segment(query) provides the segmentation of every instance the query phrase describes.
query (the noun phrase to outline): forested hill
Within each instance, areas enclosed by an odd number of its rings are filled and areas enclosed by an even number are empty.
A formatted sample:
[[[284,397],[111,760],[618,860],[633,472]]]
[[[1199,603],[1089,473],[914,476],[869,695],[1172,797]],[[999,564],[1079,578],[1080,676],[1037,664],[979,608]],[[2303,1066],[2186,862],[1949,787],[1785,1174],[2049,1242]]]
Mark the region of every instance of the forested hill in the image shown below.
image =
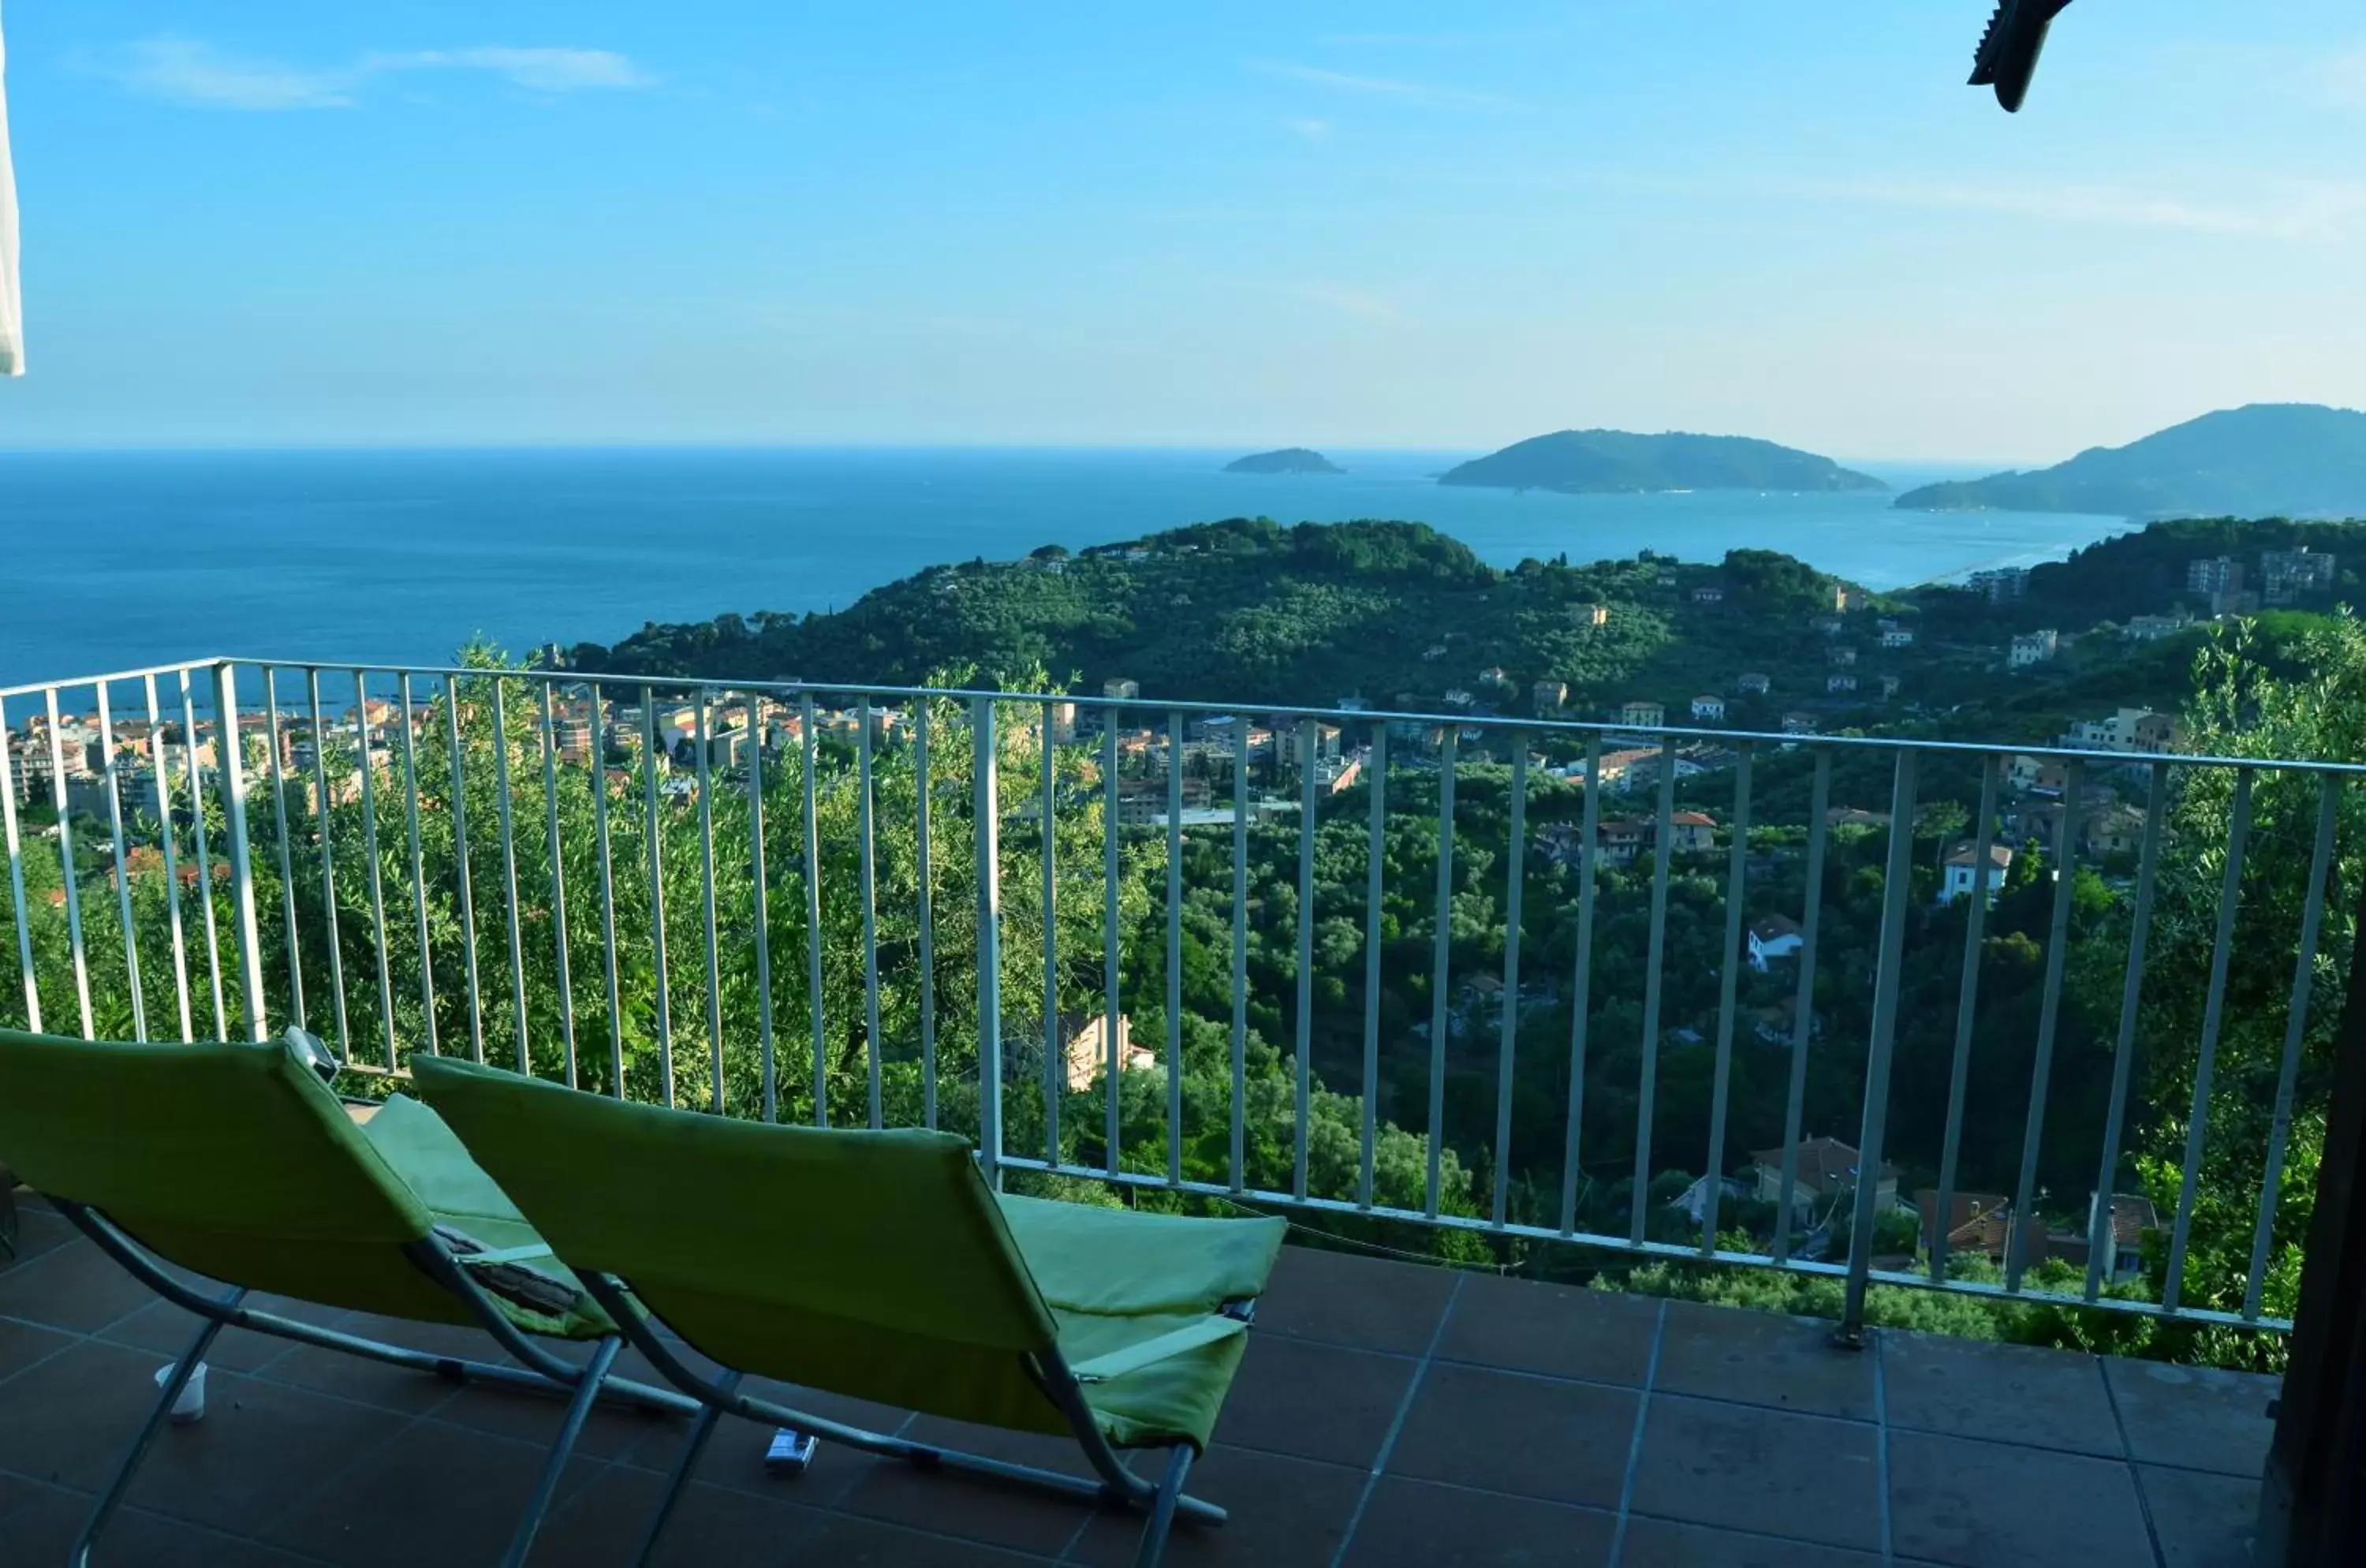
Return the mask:
[[[1678,651],[1673,626],[1694,607],[1690,590],[1714,581],[1723,592],[1717,616],[1737,670],[1780,655],[1815,608],[1830,604],[1833,581],[1774,552],[1737,551],[1718,568],[1651,558],[1580,566],[1531,560],[1502,572],[1425,525],[1388,521],[1294,525],[1234,518],[1074,554],[1051,546],[1022,560],[938,566],[875,591],[834,615],[727,615],[706,623],[647,626],[612,649],[585,644],[570,659],[586,670],[723,677],[910,684],[946,666],[974,665],[983,680],[1040,666],[1090,691],[1112,677],[1138,681],[1145,697],[1326,705],[1353,694],[1384,705],[1406,695],[1429,707],[1459,687],[1498,707],[1527,706],[1529,682],[1547,677],[1569,682],[1572,700],[1613,697],[1657,656]],[[1502,681],[1482,691],[1484,672],[1501,667]]]
[[[2129,516],[2318,514],[2366,515],[2366,412],[2309,404],[2256,404],[2212,412],[2115,448],[2093,447],[2053,468],[1926,486],[1898,496],[1896,507],[1929,510],[1980,509],[2120,514]]]
[[[1877,479],[1841,468],[1829,458],[1753,438],[1675,433],[1647,434],[1599,429],[1559,432],[1525,440],[1447,471],[1438,481],[1446,485],[1543,490],[1572,493],[1622,493],[1722,489],[1797,491],[1877,491],[1888,488]]]
[[[2324,609],[2330,601],[2350,602],[2356,595],[2360,567],[2366,566],[2366,523],[2298,523],[2278,518],[2253,520],[2222,517],[2165,521],[2083,547],[2065,560],[2033,567],[2018,620],[2080,631],[2103,622],[2124,623],[2134,615],[2199,606],[2187,591],[2187,570],[2193,561],[2225,557],[2243,565],[2256,586],[2259,554],[2304,548],[2334,556],[2338,569],[2332,594],[2307,599],[2307,608]]]

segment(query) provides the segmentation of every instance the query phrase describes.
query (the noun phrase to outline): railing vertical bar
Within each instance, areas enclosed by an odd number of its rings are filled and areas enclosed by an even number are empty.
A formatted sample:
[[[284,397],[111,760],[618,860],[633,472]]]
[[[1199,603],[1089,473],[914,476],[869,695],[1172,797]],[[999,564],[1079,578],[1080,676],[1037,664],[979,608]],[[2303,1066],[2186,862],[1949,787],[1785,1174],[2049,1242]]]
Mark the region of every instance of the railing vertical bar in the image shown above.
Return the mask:
[[[992,698],[972,699],[974,796],[978,965],[977,990],[980,1122],[980,1156],[987,1180],[998,1190],[1002,1183],[1001,1088],[1002,1084],[999,821],[997,717]]]
[[[215,665],[215,704],[218,721],[220,781],[231,877],[231,912],[241,972],[242,998],[249,1040],[260,1041],[267,1038],[268,1027],[264,989],[260,937],[253,876],[252,853],[235,668],[225,660]]]
[[[79,874],[73,841],[70,804],[66,780],[58,688],[53,684],[45,690],[52,805],[57,818],[56,836],[61,864],[62,891],[68,919],[70,952],[75,981],[79,1021],[84,1039],[94,1037],[91,993],[80,903]]]
[[[1459,722],[1445,725],[1440,747],[1436,866],[1433,917],[1434,936],[1431,977],[1431,1006],[1426,1129],[1427,1156],[1425,1179],[1425,1214],[1434,1218],[1440,1213],[1441,1201],[1446,1046],[1448,1022],[1451,952],[1451,906],[1454,835],[1454,808]]]
[[[655,689],[644,684],[640,692],[644,730],[642,750],[644,824],[655,991],[654,1030],[659,1059],[661,1103],[673,1108],[677,1099],[673,1050],[664,887],[656,700]]]
[[[924,1125],[930,1130],[938,1129],[937,993],[935,984],[931,846],[930,702],[923,697],[914,702],[914,755],[916,810],[918,967]]]
[[[1906,908],[1914,895],[1914,752],[1898,752],[1898,786],[1890,796],[1890,853],[1881,879],[1881,948],[1874,966],[1874,1037],[1865,1052],[1865,1122],[1857,1135],[1857,1190],[1848,1247],[1848,1285],[1841,1310],[1841,1334],[1851,1342],[1865,1337],[1865,1294],[1874,1266],[1874,1230],[1881,1205],[1881,1155],[1890,1122],[1890,1066],[1898,1041],[1898,995],[1904,987]]]
[[[166,886],[166,901],[181,1039],[186,1043],[195,1040],[194,1025],[176,847],[177,835],[156,679],[152,673],[144,679],[147,716],[149,721],[152,772],[156,791]],[[28,1005],[33,1001],[29,946],[26,953]],[[20,936],[28,934],[22,916],[22,883],[17,886]],[[12,867],[17,863],[12,827],[10,850]],[[39,1030],[38,1007],[34,1008],[32,1029]],[[8,819],[14,823],[13,796],[8,804]],[[6,729],[5,714],[0,712],[0,730]],[[185,733],[184,745],[191,743]]]
[[[451,806],[455,842],[455,863],[464,960],[464,972],[471,1060],[480,1064],[484,1061],[480,969],[473,900],[473,869],[467,828],[466,753],[459,716],[462,688],[458,676],[446,676],[445,685],[451,784]]]
[[[2090,1206],[2089,1262],[2085,1285],[2086,1300],[2095,1302],[2101,1292],[2107,1245],[2115,1247],[2114,1205],[2124,1120],[2135,1043],[2137,1011],[2141,996],[2163,818],[2167,809],[2168,763],[2155,761],[2150,770],[2149,798],[2142,840],[2119,1025],[2113,1054],[2113,1068],[2096,1189]],[[2197,1108],[2189,1142],[2187,1174],[2189,1193],[2199,1162],[2202,1119],[2208,1089],[2209,1061],[2206,1045],[2197,1079]],[[2248,808],[2249,773],[2243,769],[2237,786]],[[2172,1255],[2172,1277],[2181,1260]],[[2239,879],[2239,867],[2230,870],[2230,878]]]
[[[102,777],[107,795],[118,916],[124,944],[128,997],[135,1040],[145,1043],[149,1038],[134,916],[130,896],[130,875],[121,804],[118,758],[114,738],[109,682],[102,680],[96,683],[97,713],[101,746]],[[0,749],[5,749],[5,725],[0,725]],[[0,778],[0,791],[9,787],[4,776]]]
[[[722,1115],[727,1109],[720,1002],[721,987],[718,923],[714,859],[711,691],[703,685],[696,689],[693,725],[698,814],[706,1016],[710,1057],[709,1111]]]
[[[1659,747],[1659,797],[1655,819],[1652,881],[1646,969],[1634,1168],[1629,1197],[1631,1243],[1640,1245],[1646,1238],[1656,1100],[1656,1084],[1673,833],[1673,796],[1676,760],[1673,739],[1668,737]]]
[[[1380,1076],[1379,1059],[1387,809],[1387,725],[1376,720],[1372,725],[1365,772],[1369,792],[1363,1020],[1358,1203],[1366,1210],[1373,1206]]]
[[[1245,713],[1232,716],[1233,774],[1232,876],[1232,1006],[1229,1180],[1233,1191],[1242,1191],[1245,1185],[1245,1048],[1247,1011],[1246,941],[1249,719]]]
[[[1056,1167],[1061,1163],[1061,1111],[1066,1065],[1060,1021],[1058,978],[1056,821],[1056,750],[1053,738],[1053,705],[1048,700],[1042,704],[1036,716],[1041,779],[1040,789],[1042,874],[1042,1013],[1043,1067],[1042,1083],[1047,1164]]]
[[[497,817],[503,877],[504,908],[516,1042],[516,1070],[522,1074],[532,1073],[519,894],[513,829],[513,806],[505,701],[505,680],[498,676],[491,679]]]
[[[2319,812],[2307,891],[2304,902],[2279,1081],[2261,1187],[2242,1314],[2244,1319],[2256,1321],[2260,1314],[2264,1276],[2267,1268],[2311,994],[2330,867],[2336,842],[2339,784],[2332,774],[2320,777]]]
[[[2041,1221],[2034,1212],[2037,1172],[2058,1021],[2077,875],[2075,827],[2083,783],[2082,769],[2075,760],[2066,764],[2063,795],[2065,809],[2058,825],[2053,872],[2056,885],[2022,1151],[2009,1235],[2004,1286],[2009,1293],[2019,1292],[2027,1259],[2029,1236],[2043,1234]]]
[[[367,693],[365,671],[354,670],[355,686],[354,723],[361,783],[361,795],[367,885],[370,897],[380,1017],[385,1046],[384,1066],[391,1071],[398,1064],[382,874],[379,862],[378,822],[375,800],[374,764],[367,717]]]
[[[813,1125],[828,1126],[828,1064],[823,995],[824,977],[821,919],[821,868],[817,814],[817,771],[818,755],[816,706],[810,693],[800,698],[802,768],[803,875],[806,910],[808,1007]]]
[[[1117,1175],[1121,1166],[1121,1080],[1124,1061],[1124,1041],[1121,1036],[1120,983],[1121,979],[1121,795],[1119,781],[1118,710],[1110,708],[1103,716],[1103,1021],[1106,1059],[1104,1066],[1104,1168],[1110,1176]]]
[[[273,795],[276,855],[281,888],[292,1021],[299,1030],[308,1028],[299,930],[299,919],[288,824],[287,788],[284,761],[284,739],[276,693],[276,669],[263,666],[269,774]],[[152,720],[151,749],[159,744]],[[414,852],[414,878],[417,874],[417,856]],[[422,940],[422,966],[426,948]]]
[[[765,842],[763,757],[767,734],[764,714],[767,698],[752,693],[749,698],[748,795],[749,817],[751,887],[751,933],[755,958],[760,1059],[760,1092],[762,1119],[769,1123],[778,1122],[777,1067],[772,985],[768,875]]]
[[[1311,1076],[1315,827],[1317,795],[1315,766],[1318,731],[1315,719],[1301,719],[1298,725],[1301,795],[1297,910],[1293,1168],[1292,1194],[1301,1200],[1308,1196],[1312,1079]]]
[[[2185,1145],[2181,1181],[2163,1284],[2162,1305],[2173,1313],[2180,1305],[2193,1202],[2204,1148],[2210,1100],[2247,853],[2255,784],[2253,771],[2247,768],[2236,771],[2212,961],[2208,978]],[[2164,810],[2157,764],[2154,803],[2146,831],[2147,847]],[[2133,995],[2124,1004],[2122,1026],[2123,1054],[2133,1032]],[[2088,1299],[2094,1299],[2100,1266],[2091,1235]],[[2109,1187],[2098,1185],[2108,1200]],[[2115,1094],[2113,1109],[2116,1113],[2120,1096]]]
[[[1967,917],[1941,1168],[1929,1254],[1929,1277],[1935,1281],[1945,1280],[1950,1231],[1962,1140],[1962,1125],[1977,1010],[1978,981],[1988,911],[2002,759],[1992,754],[1981,757],[1981,789],[1974,851],[1975,880]]]
[[[572,990],[563,847],[560,830],[557,763],[555,682],[541,682],[543,779],[546,800],[546,851],[550,863],[550,886],[557,999],[562,1035],[564,1080],[569,1089],[580,1087]]]
[[[421,1043],[431,1056],[439,1054],[431,942],[421,829],[420,794],[413,730],[414,709],[410,672],[399,672],[397,690],[400,712],[400,729],[405,795],[406,833],[420,967]],[[278,749],[276,714],[272,722],[272,751],[276,761]],[[281,818],[283,881],[286,874],[284,812]],[[294,921],[290,914],[290,940],[292,944]]]
[[[1501,1019],[1499,1022],[1497,1090],[1491,1215],[1494,1224],[1504,1225],[1508,1214],[1515,1060],[1521,991],[1520,960],[1523,931],[1527,805],[1529,762],[1527,733],[1515,730],[1510,733],[1513,754],[1510,781],[1505,890],[1505,928]]]
[[[212,896],[212,865],[201,775],[197,760],[196,710],[187,669],[176,672],[187,744],[184,751],[193,818],[193,844],[198,869],[197,887],[205,933],[216,1038],[226,1038],[228,1031],[217,919]],[[344,1030],[340,1025],[340,1054],[345,1054]]]
[[[1586,1065],[1589,1040],[1592,945],[1594,920],[1602,742],[1599,732],[1588,735],[1579,852],[1579,905],[1573,968],[1568,1102],[1565,1123],[1560,1228],[1564,1235],[1574,1234],[1580,1191]]]
[[[318,834],[322,911],[330,962],[336,1053],[342,1061],[351,1062],[353,1055],[343,958],[332,829],[332,812],[326,762],[328,739],[321,696],[319,667],[309,667],[305,670],[310,739],[312,750],[313,815]],[[210,869],[205,867],[202,830],[203,811],[196,812],[199,827],[200,888],[210,929],[210,896],[205,885]],[[199,797],[194,781],[194,724],[183,731],[189,745],[193,802]],[[184,676],[183,694],[186,705],[186,686]]]
[[[0,830],[5,830],[5,848],[9,869],[14,922],[17,938],[28,1031],[39,1033],[43,1028],[32,942],[31,914],[26,889],[14,784],[10,771],[7,739],[9,734],[5,697],[0,697]],[[160,782],[160,796],[169,835],[169,795]],[[183,987],[184,1037],[187,1037],[186,983]],[[177,953],[177,897],[174,901]],[[154,728],[152,721],[152,747],[155,746]]]
[[[1166,1156],[1168,1183],[1178,1185],[1182,1179],[1182,972],[1181,923],[1183,904],[1181,836],[1183,745],[1183,719],[1179,713],[1168,714],[1166,749],[1167,788],[1166,918]]]
[[[883,1043],[881,1037],[877,924],[876,918],[873,726],[875,717],[869,696],[858,699],[858,822],[865,1000],[867,1122],[873,1130],[883,1126]]]
[[[1906,908],[1910,900],[1916,790],[1916,752],[1899,751],[1891,813],[1872,1021],[1855,1182],[1854,1209],[1841,1333],[1852,1341],[1861,1338],[1877,1213],[1898,1003],[1904,982],[1902,965]]]
[[[619,1100],[625,1098],[626,1089],[623,1044],[623,1017],[616,928],[609,779],[607,766],[608,736],[605,701],[596,679],[587,682],[592,735],[591,766],[595,843],[600,887],[605,998],[609,1023],[610,1064],[609,1094]]]
[[[1729,1098],[1731,1058],[1736,1022],[1739,968],[1741,964],[1749,838],[1752,822],[1752,779],[1754,746],[1745,739],[1738,744],[1724,943],[1720,963],[1720,994],[1707,1155],[1703,1174],[1706,1184],[1701,1248],[1705,1256],[1714,1252],[1721,1207]]]
[[[1798,970],[1786,1095],[1785,1129],[1778,1191],[1778,1210],[1771,1257],[1778,1267],[1787,1259],[1797,1197],[1797,1147],[1803,1129],[1804,1098],[1809,1044],[1815,1031],[1814,995],[1828,840],[1832,755],[1830,748],[1818,746],[1812,784]]]

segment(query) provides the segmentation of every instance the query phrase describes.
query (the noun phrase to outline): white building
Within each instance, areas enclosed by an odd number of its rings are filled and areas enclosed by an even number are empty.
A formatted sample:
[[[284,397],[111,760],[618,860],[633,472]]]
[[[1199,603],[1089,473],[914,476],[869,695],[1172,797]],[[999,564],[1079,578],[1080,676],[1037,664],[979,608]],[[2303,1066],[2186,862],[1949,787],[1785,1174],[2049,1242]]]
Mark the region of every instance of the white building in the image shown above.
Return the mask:
[[[1989,863],[1984,879],[1977,874],[1977,846],[1966,844],[1948,855],[1944,863],[1944,876],[1940,902],[1947,905],[1971,894],[1977,885],[1984,883],[1988,898],[1991,903],[2002,887],[2013,859],[2012,850],[2002,844],[1992,844],[1989,852]]]
[[[1967,588],[1985,596],[1992,604],[2022,599],[2027,592],[2030,575],[2029,569],[2022,567],[2008,567],[1974,571],[1966,580]]]
[[[2059,632],[2052,627],[2013,637],[2009,652],[2010,668],[2021,669],[2054,659],[2058,651]]]
[[[1916,635],[1912,630],[1900,627],[1893,627],[1882,631],[1880,635],[1880,646],[1887,649],[1903,649],[1913,646]]]
[[[1691,700],[1690,708],[1692,717],[1696,720],[1720,722],[1726,717],[1726,705],[1720,697],[1704,694],[1696,696]]]
[[[1800,925],[1786,917],[1778,914],[1768,916],[1752,923],[1748,930],[1749,959],[1754,970],[1764,974],[1774,961],[1797,958],[1804,944]]]
[[[2261,581],[2264,600],[2270,604],[2291,604],[2305,594],[2329,592],[2336,584],[2337,558],[2330,554],[2315,552],[2304,546],[2290,551],[2264,551],[2260,557]]]

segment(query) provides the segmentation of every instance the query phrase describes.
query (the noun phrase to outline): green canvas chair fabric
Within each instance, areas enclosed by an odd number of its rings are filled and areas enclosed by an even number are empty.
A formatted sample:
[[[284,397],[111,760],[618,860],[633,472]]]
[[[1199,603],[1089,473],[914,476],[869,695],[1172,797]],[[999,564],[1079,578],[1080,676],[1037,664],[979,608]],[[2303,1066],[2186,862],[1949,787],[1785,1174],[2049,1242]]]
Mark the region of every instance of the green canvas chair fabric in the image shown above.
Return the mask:
[[[1219,1309],[1261,1292],[1285,1234],[1280,1220],[1199,1220],[997,1197],[981,1178],[968,1142],[947,1133],[821,1130],[751,1122],[617,1101],[446,1057],[414,1061],[417,1088],[568,1262],[624,1280],[652,1313],[708,1357],[738,1370],[909,1409],[1008,1428],[1066,1434],[1073,1426],[1028,1372],[1023,1358],[1058,1352],[1076,1373],[1095,1421],[1113,1447],[1205,1443],[1245,1347],[1238,1323]]]
[[[326,1086],[276,1041],[137,1044],[87,1042],[0,1030],[0,1153],[37,1191],[93,1207],[158,1257],[223,1282],[408,1319],[474,1325],[477,1320],[456,1296],[426,1275],[402,1250],[445,1223],[498,1249],[536,1246],[540,1238],[434,1112],[415,1100],[391,1098],[362,1126]],[[604,1314],[577,1289],[574,1308],[557,1317],[493,1296],[503,1314],[527,1332],[585,1339],[614,1332]],[[552,1258],[516,1260],[574,1286],[574,1280]]]

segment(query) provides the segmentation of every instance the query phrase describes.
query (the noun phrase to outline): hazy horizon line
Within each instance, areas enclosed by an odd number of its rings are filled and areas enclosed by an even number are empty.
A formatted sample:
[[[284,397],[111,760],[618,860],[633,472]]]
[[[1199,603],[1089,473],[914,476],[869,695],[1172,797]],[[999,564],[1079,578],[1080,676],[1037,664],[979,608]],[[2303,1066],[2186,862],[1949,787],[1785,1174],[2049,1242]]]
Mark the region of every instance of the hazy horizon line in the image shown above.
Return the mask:
[[[1245,443],[925,441],[890,439],[835,441],[644,440],[590,438],[484,442],[446,441],[223,443],[189,442],[118,445],[94,442],[17,446],[0,441],[0,457],[73,457],[437,455],[523,453],[712,454],[825,453],[1101,454],[1250,455],[1290,448]],[[1924,456],[1870,456],[1810,452],[1839,464],[1901,469],[1978,469],[2000,471],[2045,463],[2046,459]],[[1511,446],[1400,446],[1332,443],[1305,448],[1330,454],[1365,454],[1429,457],[1460,457],[1487,455]],[[1339,476],[1283,475],[1264,477],[1311,479]],[[1669,431],[1635,434],[1721,434]]]

